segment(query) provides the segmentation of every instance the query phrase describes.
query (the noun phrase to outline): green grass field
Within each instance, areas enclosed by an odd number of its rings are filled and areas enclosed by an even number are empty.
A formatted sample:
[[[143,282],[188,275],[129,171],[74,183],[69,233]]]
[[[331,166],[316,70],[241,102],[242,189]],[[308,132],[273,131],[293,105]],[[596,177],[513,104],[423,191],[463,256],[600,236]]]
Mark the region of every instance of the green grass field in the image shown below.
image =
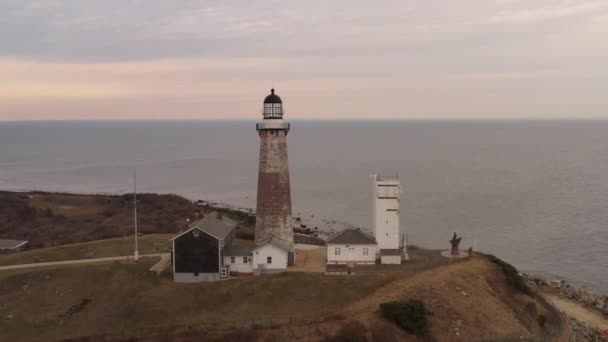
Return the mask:
[[[100,335],[136,336],[143,329],[168,329],[172,327],[188,325],[198,326],[215,322],[258,320],[263,319],[307,318],[313,319],[340,312],[340,309],[394,279],[391,275],[336,277],[305,273],[287,273],[242,280],[229,280],[215,283],[175,284],[169,274],[159,277],[147,270],[153,261],[133,265],[114,262],[83,266],[79,265],[50,267],[33,271],[19,270],[0,272],[0,332],[7,341],[36,341],[43,335],[47,341],[83,336]]]
[[[126,237],[73,244],[46,248],[36,249],[19,252],[0,255],[0,266],[34,263],[35,262],[45,262],[95,258],[130,255],[133,254],[134,246],[134,242],[133,237]],[[167,252],[170,247],[170,243],[169,239],[175,235],[169,234],[151,234],[139,236],[139,254],[146,254]],[[163,245],[157,248],[157,244]]]

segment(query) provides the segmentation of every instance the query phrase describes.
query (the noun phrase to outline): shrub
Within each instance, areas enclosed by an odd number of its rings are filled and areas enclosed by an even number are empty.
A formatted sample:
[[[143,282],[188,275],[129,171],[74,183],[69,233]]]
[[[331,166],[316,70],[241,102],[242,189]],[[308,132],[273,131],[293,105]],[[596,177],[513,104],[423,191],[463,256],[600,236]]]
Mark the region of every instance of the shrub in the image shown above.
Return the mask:
[[[401,328],[411,333],[424,335],[427,331],[428,325],[426,316],[427,314],[426,309],[423,302],[418,300],[409,300],[405,302],[389,302],[380,304],[380,308],[382,315],[386,318],[395,322]]]
[[[544,327],[547,321],[547,318],[543,315],[542,314],[537,317],[537,321],[540,327]]]
[[[499,259],[493,255],[488,255],[491,261],[499,266],[505,275],[507,284],[511,287],[521,292],[531,296],[534,295],[532,291],[528,286],[520,275],[518,271],[511,265]]]

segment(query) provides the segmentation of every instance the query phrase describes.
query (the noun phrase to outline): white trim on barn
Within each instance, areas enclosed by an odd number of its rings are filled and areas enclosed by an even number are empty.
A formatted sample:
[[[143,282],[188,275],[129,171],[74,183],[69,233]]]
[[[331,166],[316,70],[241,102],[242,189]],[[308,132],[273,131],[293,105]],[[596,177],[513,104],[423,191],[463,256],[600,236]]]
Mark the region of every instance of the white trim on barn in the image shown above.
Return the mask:
[[[173,274],[175,274],[175,253],[174,255],[175,247],[175,240],[172,240],[172,251],[171,249],[172,266]]]

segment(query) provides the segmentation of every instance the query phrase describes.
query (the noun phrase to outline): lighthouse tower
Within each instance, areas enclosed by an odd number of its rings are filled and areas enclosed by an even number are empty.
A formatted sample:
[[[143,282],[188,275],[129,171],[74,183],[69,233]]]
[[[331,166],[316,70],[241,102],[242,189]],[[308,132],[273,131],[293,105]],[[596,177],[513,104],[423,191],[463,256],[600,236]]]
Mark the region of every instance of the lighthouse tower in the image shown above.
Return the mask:
[[[260,146],[258,184],[256,216],[255,238],[257,246],[266,243],[273,238],[283,240],[291,246],[292,253],[294,243],[292,221],[291,197],[287,147],[287,134],[290,128],[290,124],[283,120],[283,110],[281,98],[271,88],[271,94],[264,99],[263,110],[263,120],[257,123],[256,128],[260,138]]]
[[[401,255],[405,253],[405,249],[400,249],[400,207],[401,185],[398,177],[384,177],[374,174],[371,175],[372,185],[372,222],[374,229],[374,233],[382,264],[401,263]],[[406,247],[404,243],[402,248]]]

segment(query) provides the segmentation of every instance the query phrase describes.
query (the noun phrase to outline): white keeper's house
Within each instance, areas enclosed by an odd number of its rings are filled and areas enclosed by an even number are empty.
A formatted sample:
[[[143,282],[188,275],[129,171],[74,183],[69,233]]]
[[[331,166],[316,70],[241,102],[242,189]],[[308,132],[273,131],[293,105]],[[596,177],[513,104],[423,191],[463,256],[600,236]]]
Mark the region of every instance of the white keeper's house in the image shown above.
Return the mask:
[[[374,238],[358,229],[352,229],[344,230],[334,235],[327,240],[327,264],[374,264],[376,259],[377,251],[377,245]]]
[[[286,272],[288,264],[288,255],[290,251],[290,243],[274,237],[259,246],[230,246],[222,250],[223,260],[223,264],[228,270],[231,276],[245,275],[248,274],[259,275]]]

